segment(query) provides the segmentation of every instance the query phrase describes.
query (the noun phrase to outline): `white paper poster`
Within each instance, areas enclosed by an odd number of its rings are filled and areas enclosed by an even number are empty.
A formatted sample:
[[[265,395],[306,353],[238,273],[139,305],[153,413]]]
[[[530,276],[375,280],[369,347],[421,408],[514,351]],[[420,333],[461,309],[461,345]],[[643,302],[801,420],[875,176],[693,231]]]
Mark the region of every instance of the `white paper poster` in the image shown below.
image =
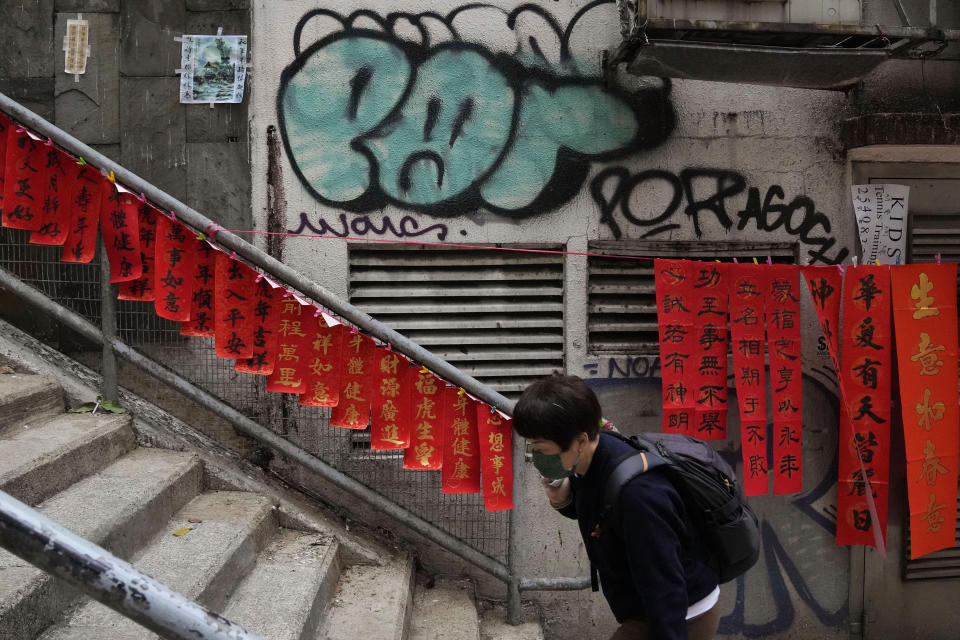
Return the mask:
[[[894,265],[906,263],[906,234],[909,186],[894,184],[867,184],[851,186],[853,203],[863,252],[862,264],[883,264]]]
[[[245,83],[247,50],[247,35],[183,35],[182,40],[180,79],[180,103],[238,103],[242,101]]]

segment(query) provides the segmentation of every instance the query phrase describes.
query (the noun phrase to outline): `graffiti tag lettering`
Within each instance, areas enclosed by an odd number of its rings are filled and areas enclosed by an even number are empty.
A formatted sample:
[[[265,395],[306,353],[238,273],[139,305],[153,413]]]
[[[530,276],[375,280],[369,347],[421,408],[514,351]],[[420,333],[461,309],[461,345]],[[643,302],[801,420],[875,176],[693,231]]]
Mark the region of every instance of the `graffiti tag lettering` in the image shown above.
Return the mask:
[[[361,215],[348,220],[346,214],[340,214],[336,222],[331,223],[322,217],[318,218],[315,223],[310,220],[307,213],[300,212],[300,226],[287,232],[294,234],[302,234],[306,231],[323,236],[330,235],[343,238],[352,235],[358,236],[375,235],[382,236],[388,233],[398,238],[409,237],[417,237],[436,232],[436,240],[444,241],[448,234],[448,228],[446,224],[438,223],[420,228],[419,222],[411,216],[404,216],[395,224],[388,215],[380,216],[380,227],[370,215]]]

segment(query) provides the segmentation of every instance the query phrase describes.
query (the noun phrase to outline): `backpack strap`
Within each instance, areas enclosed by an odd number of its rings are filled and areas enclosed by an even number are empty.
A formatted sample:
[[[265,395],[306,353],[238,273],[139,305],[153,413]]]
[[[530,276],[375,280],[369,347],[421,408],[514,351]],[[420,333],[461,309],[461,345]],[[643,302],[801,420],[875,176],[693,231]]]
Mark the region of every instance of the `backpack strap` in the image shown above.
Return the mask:
[[[620,520],[619,505],[619,498],[623,487],[635,477],[655,468],[667,465],[667,461],[652,450],[639,450],[623,455],[614,462],[614,466],[605,483],[603,495],[603,504],[600,514],[600,528],[608,530],[616,527]]]

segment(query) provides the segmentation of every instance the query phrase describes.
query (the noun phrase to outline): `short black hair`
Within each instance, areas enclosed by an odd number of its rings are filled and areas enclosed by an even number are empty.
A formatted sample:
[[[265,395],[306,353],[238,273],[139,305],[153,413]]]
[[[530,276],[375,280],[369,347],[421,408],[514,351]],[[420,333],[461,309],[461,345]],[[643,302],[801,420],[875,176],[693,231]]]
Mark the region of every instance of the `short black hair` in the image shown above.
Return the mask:
[[[553,441],[565,451],[569,449],[577,435],[584,431],[592,441],[598,437],[601,415],[601,409],[597,397],[580,377],[554,374],[531,383],[522,393],[514,408],[513,417],[514,428],[519,435],[528,439],[543,439]]]

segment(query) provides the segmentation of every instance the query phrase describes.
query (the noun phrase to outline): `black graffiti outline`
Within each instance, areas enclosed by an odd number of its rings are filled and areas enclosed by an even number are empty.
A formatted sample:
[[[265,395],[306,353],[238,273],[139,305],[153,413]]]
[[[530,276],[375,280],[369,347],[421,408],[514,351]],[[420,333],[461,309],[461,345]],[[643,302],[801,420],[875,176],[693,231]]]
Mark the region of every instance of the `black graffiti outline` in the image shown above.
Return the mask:
[[[481,45],[461,40],[453,22],[460,12],[476,8],[504,9],[482,3],[474,3],[455,8],[445,18],[434,12],[415,14],[394,11],[384,17],[366,9],[356,10],[347,17],[328,9],[315,9],[303,14],[294,31],[295,60],[281,72],[276,101],[279,129],[288,159],[297,178],[313,197],[324,204],[355,213],[367,213],[389,205],[436,217],[453,217],[483,209],[516,219],[521,219],[554,209],[574,198],[585,182],[592,163],[617,159],[662,144],[675,128],[676,116],[669,98],[672,86],[666,78],[660,88],[646,88],[631,92],[594,77],[560,75],[544,69],[527,67],[509,54],[492,52]],[[491,165],[467,188],[445,200],[429,204],[407,203],[386,194],[379,186],[380,168],[373,154],[363,143],[378,136],[398,118],[414,86],[411,80],[388,114],[377,124],[350,142],[351,148],[366,158],[370,168],[370,183],[365,192],[348,202],[330,200],[321,195],[305,177],[296,161],[287,131],[283,102],[289,82],[306,64],[315,52],[342,38],[368,37],[390,43],[402,51],[414,69],[429,57],[445,50],[470,51],[484,57],[505,79],[515,94],[509,133],[503,148]],[[548,90],[571,86],[595,86],[620,99],[631,110],[638,125],[634,138],[616,150],[586,155],[561,145],[557,152],[551,177],[533,201],[522,208],[508,209],[485,203],[480,188],[500,167],[514,146],[522,101],[522,89],[538,84]],[[596,0],[578,11],[564,30],[546,10],[534,4],[519,5],[506,16],[511,29],[522,12],[531,11],[546,19],[560,39],[562,60],[570,60],[569,39],[577,23],[589,10],[615,0]],[[343,30],[328,35],[301,51],[299,42],[306,24],[315,16],[331,17],[343,26]],[[428,31],[421,21],[425,18],[439,20],[449,29],[454,40],[431,45]],[[424,38],[422,43],[409,42],[392,35],[393,25],[403,18],[418,28]],[[352,27],[353,22],[360,17],[371,19],[387,31]]]
[[[416,237],[435,232],[437,240],[444,241],[447,237],[449,229],[446,224],[438,223],[427,226],[421,229],[420,222],[411,216],[405,215],[395,224],[388,214],[381,217],[381,227],[377,227],[376,222],[366,213],[353,218],[348,221],[346,213],[340,213],[338,217],[341,228],[340,232],[335,228],[323,217],[319,217],[316,225],[310,221],[306,212],[300,212],[300,225],[295,229],[288,229],[287,233],[299,235],[308,230],[319,236],[331,235],[342,238],[348,237],[351,231],[358,236],[363,236],[371,234],[381,236],[386,235],[388,231],[395,237]]]

